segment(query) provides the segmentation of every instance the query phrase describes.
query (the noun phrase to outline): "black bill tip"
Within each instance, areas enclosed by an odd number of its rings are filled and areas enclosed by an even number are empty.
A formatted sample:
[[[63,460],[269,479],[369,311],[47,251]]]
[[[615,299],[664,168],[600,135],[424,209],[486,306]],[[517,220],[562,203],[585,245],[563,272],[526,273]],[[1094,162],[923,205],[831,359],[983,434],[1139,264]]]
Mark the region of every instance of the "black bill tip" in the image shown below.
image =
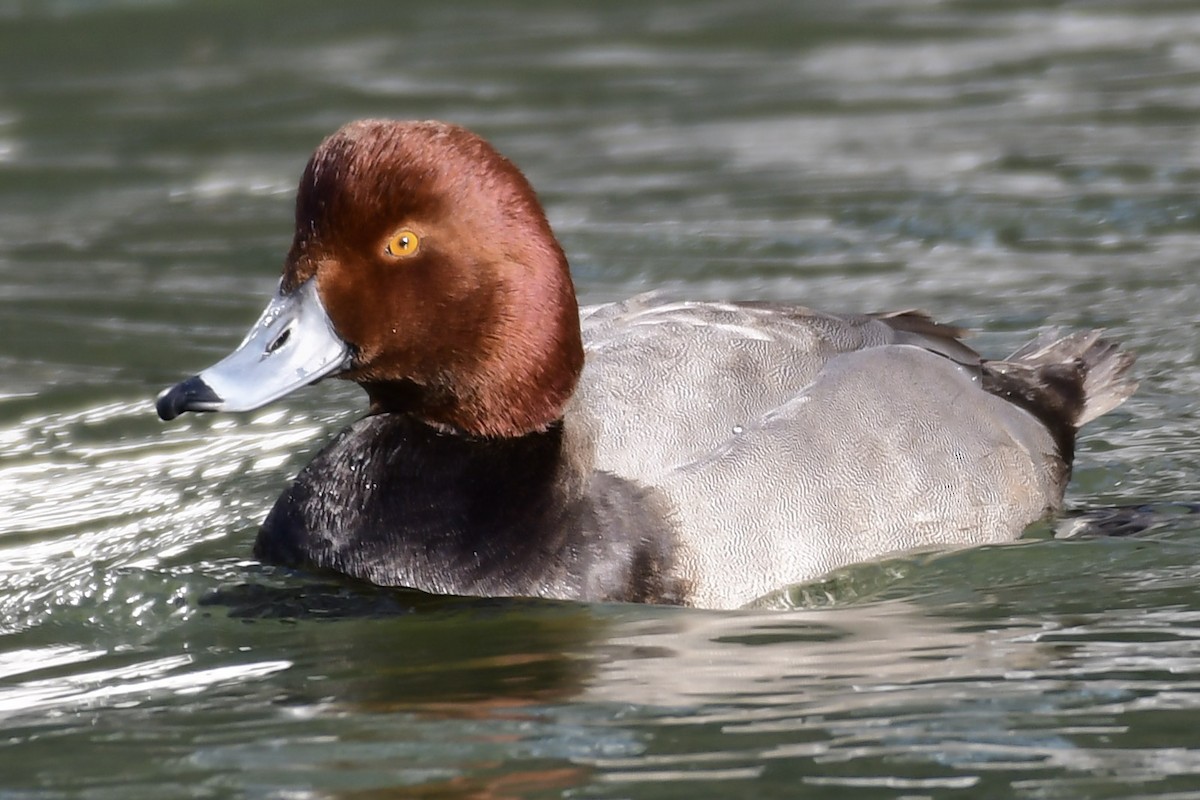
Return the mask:
[[[197,376],[193,376],[178,384],[165,390],[157,396],[156,410],[161,420],[168,421],[187,411],[215,411],[219,409],[223,401],[204,380]]]

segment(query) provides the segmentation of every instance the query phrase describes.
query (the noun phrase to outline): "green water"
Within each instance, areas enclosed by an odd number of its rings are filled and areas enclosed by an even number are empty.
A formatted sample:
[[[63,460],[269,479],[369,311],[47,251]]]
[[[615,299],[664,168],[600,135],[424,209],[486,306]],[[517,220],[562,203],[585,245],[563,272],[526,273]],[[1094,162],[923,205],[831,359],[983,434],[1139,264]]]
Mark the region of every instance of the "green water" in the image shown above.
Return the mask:
[[[261,798],[1200,797],[1200,529],[1196,426],[1200,239],[1200,10],[1191,2],[714,2],[464,3],[0,0],[0,798]],[[256,527],[281,489],[320,444],[364,409],[356,388],[325,383],[254,414],[157,421],[151,405],[156,391],[229,352],[265,303],[291,237],[292,191],[311,148],[345,121],[363,116],[436,117],[467,124],[489,137],[531,176],[571,259],[582,300],[592,303],[659,286],[693,298],[773,298],[846,312],[917,307],[981,331],[972,344],[1000,355],[1043,326],[1103,327],[1138,353],[1139,394],[1085,431],[1068,500],[1074,512],[1143,504],[1139,535],[1060,540],[1044,525],[1019,544],[865,564],[776,597],[800,608],[731,612],[434,598],[351,587],[266,569],[248,559]]]

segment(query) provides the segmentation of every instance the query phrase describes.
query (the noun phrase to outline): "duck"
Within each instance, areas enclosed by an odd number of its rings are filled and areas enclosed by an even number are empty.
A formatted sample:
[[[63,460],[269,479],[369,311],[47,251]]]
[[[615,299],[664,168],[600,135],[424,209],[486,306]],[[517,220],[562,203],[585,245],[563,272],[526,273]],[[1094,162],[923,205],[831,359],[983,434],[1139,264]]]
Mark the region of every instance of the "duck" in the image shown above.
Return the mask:
[[[356,382],[366,392],[368,412],[333,437],[277,499],[258,532],[253,554],[265,564],[436,594],[736,608],[850,565],[916,550],[1006,542],[1062,507],[1080,426],[1119,406],[1138,386],[1130,374],[1135,356],[1099,331],[1044,331],[1005,359],[985,359],[962,341],[966,332],[920,312],[828,313],[774,301],[686,301],[652,292],[601,305],[579,307],[568,261],[534,190],[519,168],[476,133],[448,122],[369,119],[348,123],[319,144],[302,173],[295,201],[295,230],[276,291],[240,345],[224,359],[158,394],[155,408],[163,421],[187,412],[249,412],[328,377]]]

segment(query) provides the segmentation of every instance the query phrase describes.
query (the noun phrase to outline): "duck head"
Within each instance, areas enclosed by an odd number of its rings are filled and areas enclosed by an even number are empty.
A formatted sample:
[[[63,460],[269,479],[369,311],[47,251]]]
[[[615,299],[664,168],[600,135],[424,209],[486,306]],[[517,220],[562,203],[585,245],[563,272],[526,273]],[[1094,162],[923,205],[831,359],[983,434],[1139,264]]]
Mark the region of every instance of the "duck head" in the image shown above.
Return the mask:
[[[406,412],[432,425],[473,436],[517,436],[539,430],[560,419],[583,365],[577,305],[567,263],[532,188],[518,169],[481,138],[462,128],[442,123],[368,120],[350,123],[322,142],[306,166],[297,194],[295,234],[276,294],[238,348],[223,360],[158,395],[157,412],[166,421],[186,411],[248,411],[330,375],[356,381],[368,391],[372,413]]]

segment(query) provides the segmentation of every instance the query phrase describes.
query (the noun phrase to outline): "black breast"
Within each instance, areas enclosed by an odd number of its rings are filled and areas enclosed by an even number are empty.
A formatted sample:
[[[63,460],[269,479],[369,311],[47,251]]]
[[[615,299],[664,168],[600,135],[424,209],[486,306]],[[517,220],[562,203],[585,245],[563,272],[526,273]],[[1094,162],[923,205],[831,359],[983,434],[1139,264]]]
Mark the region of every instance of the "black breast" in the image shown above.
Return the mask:
[[[405,586],[435,593],[506,596],[538,596],[591,601],[685,603],[687,590],[675,575],[676,544],[665,501],[655,492],[606,473],[582,472],[566,452],[561,425],[516,439],[478,439],[438,431],[403,414],[378,414],[361,419],[342,431],[300,474],[274,506],[258,535],[254,555],[264,562],[335,571],[382,585]]]

